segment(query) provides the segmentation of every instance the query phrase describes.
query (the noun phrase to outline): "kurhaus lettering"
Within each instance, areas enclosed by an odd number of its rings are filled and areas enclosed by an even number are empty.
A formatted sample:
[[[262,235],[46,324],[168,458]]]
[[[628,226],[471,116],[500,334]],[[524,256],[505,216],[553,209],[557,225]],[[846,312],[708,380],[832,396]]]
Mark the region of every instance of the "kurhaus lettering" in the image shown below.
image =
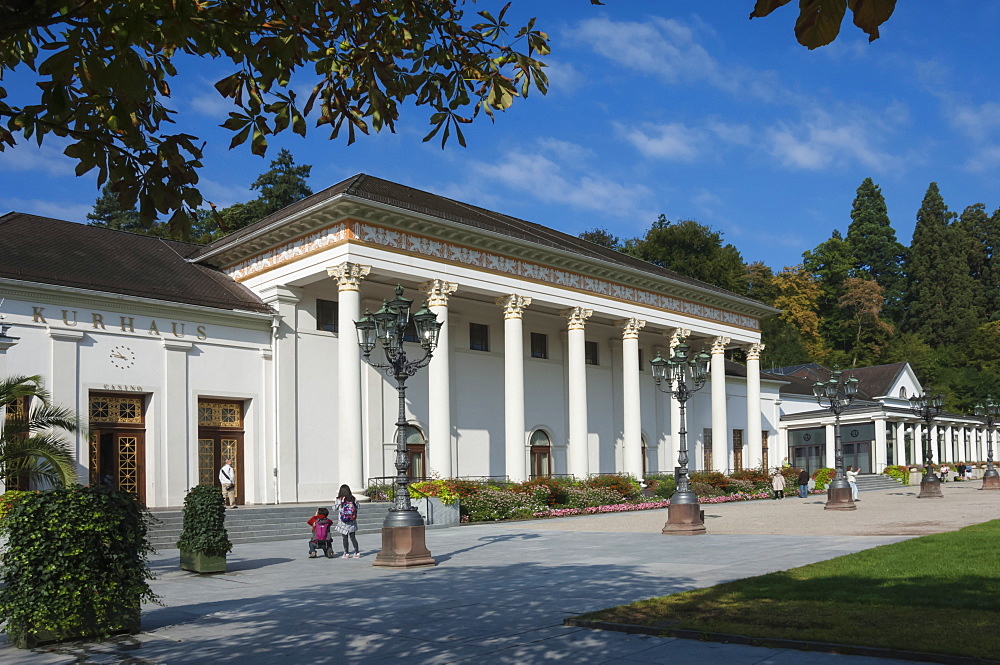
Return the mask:
[[[77,327],[80,321],[76,310],[61,309],[59,315],[63,324],[69,327]],[[136,322],[135,317],[125,316],[120,316],[119,328],[123,332],[136,333]],[[90,325],[94,330],[108,330],[102,313],[90,312]],[[187,335],[184,322],[170,321],[170,335],[177,338],[185,338]],[[157,337],[163,336],[160,331],[160,326],[154,319],[150,319],[149,324],[145,327],[139,324],[140,332],[145,328],[148,334]],[[37,323],[48,324],[44,313],[45,307],[32,306],[33,322]],[[207,330],[204,325],[198,325],[195,329],[197,340],[208,340]],[[84,318],[84,325],[88,322]]]

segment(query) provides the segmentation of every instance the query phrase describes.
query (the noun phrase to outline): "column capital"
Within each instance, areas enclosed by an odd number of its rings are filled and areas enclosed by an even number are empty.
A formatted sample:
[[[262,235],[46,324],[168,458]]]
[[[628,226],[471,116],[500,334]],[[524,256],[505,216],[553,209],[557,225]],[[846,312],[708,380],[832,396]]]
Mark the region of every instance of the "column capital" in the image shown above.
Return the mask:
[[[646,321],[633,318],[619,320],[617,324],[622,330],[622,335],[623,339],[637,339],[639,335],[640,330],[646,325]]]
[[[593,315],[593,310],[578,307],[574,307],[560,311],[561,315],[568,319],[568,330],[584,330],[586,321]]]
[[[418,288],[427,296],[427,304],[429,307],[442,306],[448,307],[450,295],[457,291],[458,284],[444,281],[439,279],[434,279],[418,284]]]
[[[711,350],[711,354],[723,354],[731,340],[729,337],[720,336],[713,339]]]
[[[762,353],[767,345],[758,342],[749,344],[743,346],[743,350],[745,351],[747,360],[759,360]]]
[[[669,348],[672,353],[672,350],[691,334],[690,329],[679,328],[675,328],[671,333],[663,333],[670,338],[669,343]]]
[[[499,297],[495,299],[496,304],[502,307],[504,311],[504,319],[518,319],[522,318],[523,312],[532,302],[531,298],[522,296],[518,294],[510,294],[510,295]]]
[[[360,288],[360,282],[371,272],[371,266],[362,265],[349,262],[345,262],[338,265],[327,268],[327,274],[337,280],[339,291],[358,291]]]

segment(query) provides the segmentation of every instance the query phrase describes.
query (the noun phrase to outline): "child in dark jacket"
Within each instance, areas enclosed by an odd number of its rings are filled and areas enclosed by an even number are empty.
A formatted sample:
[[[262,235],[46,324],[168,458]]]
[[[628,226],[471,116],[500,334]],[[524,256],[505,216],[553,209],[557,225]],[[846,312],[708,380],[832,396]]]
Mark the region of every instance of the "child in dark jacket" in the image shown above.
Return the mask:
[[[327,558],[334,558],[334,553],[332,543],[332,532],[333,522],[328,518],[329,510],[322,507],[317,509],[316,513],[307,521],[312,529],[312,537],[309,542],[309,558],[317,558],[317,547],[322,550]]]

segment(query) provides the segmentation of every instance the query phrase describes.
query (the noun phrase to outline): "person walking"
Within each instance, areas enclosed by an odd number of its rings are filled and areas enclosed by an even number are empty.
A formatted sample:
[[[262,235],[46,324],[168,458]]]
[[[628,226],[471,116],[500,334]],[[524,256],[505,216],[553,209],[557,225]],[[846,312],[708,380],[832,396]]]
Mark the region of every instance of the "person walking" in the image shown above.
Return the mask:
[[[784,498],[785,479],[781,472],[781,468],[776,468],[772,474],[771,481],[773,492],[773,500]]]
[[[845,474],[852,493],[852,499],[855,501],[859,501],[858,494],[857,477],[861,467],[853,468],[848,466]]]
[[[224,464],[219,471],[218,478],[227,507],[234,509],[238,507],[236,504],[236,495],[235,472],[231,464],[231,459],[226,459]]]
[[[338,519],[334,530],[342,534],[344,550],[343,558],[360,558],[360,553],[356,536],[357,526],[358,504],[348,485],[344,484],[340,488],[335,507],[338,513]],[[349,538],[354,547],[354,554],[350,554]]]
[[[807,498],[808,494],[808,486],[810,478],[809,472],[804,468],[800,468],[798,475],[799,498]]]

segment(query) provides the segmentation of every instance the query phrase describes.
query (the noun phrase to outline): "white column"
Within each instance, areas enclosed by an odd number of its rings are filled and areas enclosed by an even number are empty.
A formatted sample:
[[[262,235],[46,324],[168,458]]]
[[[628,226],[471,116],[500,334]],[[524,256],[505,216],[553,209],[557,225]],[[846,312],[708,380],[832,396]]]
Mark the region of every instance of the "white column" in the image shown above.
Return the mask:
[[[274,454],[275,464],[272,474],[275,478],[275,503],[293,503],[298,501],[297,477],[298,473],[297,408],[297,312],[298,294],[287,286],[276,285],[263,290],[262,299],[278,312],[273,329],[273,362],[275,403]]]
[[[643,460],[641,432],[641,403],[639,377],[639,332],[645,325],[645,321],[631,318],[618,322],[622,329],[623,349],[622,359],[623,367],[622,375],[624,466],[624,472],[641,480],[643,473]]]
[[[504,384],[505,402],[505,472],[511,481],[522,483],[527,477],[524,402],[524,375],[523,312],[531,304],[531,299],[517,294],[512,294],[495,299],[496,304],[502,306],[504,313],[504,358],[505,380]]]
[[[895,423],[895,446],[894,459],[891,463],[895,465],[904,465],[906,460],[905,437],[905,422],[900,421]]]
[[[713,436],[712,434],[713,461],[714,469],[725,473],[731,469],[729,437],[726,407],[726,385],[724,352],[731,339],[727,337],[716,337],[712,344],[711,351],[711,400],[712,412],[711,417]]]
[[[189,423],[197,419],[197,414],[192,414],[188,393],[190,383],[188,358],[195,345],[189,341],[163,339],[162,344],[164,351],[164,386],[162,392],[162,422],[159,428],[164,445],[146,456],[155,459],[159,469],[153,474],[152,505],[163,506],[182,506],[186,490],[198,483],[196,446],[189,439]],[[250,487],[252,476],[246,473],[245,460],[237,460],[245,467],[237,470],[245,477],[245,487]]]
[[[581,479],[587,478],[589,471],[588,429],[585,344],[585,322],[593,314],[592,310],[577,307],[561,312],[567,319],[567,384],[568,416],[568,459],[569,473]]]
[[[429,469],[444,478],[450,478],[456,475],[452,457],[451,414],[451,381],[450,368],[451,352],[449,325],[449,296],[457,290],[457,284],[435,279],[420,285],[420,289],[427,295],[428,306],[442,324],[440,328],[437,347],[428,367],[428,378],[429,394],[434,396],[429,402],[428,425],[428,461]]]
[[[824,466],[830,468],[835,468],[835,458],[836,460],[835,444],[836,428],[834,424],[827,424],[825,427],[826,444],[825,449],[825,462]]]
[[[953,427],[950,423],[944,427],[944,443],[942,447],[941,454],[942,459],[937,462],[954,462],[954,453],[953,448],[955,432]]]
[[[372,267],[346,262],[327,269],[328,275],[336,279],[338,286],[338,439],[337,443],[339,464],[337,475],[339,482],[350,486],[353,491],[360,491],[364,484],[362,420],[361,379],[361,353],[354,323],[361,318],[360,305],[360,283],[370,272]]]
[[[754,343],[745,347],[747,364],[747,382],[746,386],[747,396],[747,436],[748,450],[744,458],[744,468],[756,468],[762,464],[762,420],[760,390],[760,356],[765,347],[763,343]]]
[[[887,442],[886,429],[887,421],[884,419],[874,419],[875,434],[874,449],[872,452],[872,473],[881,473],[887,464],[892,464],[891,460],[887,460]]]
[[[87,413],[80,401],[80,378],[79,347],[85,336],[83,332],[75,330],[59,329],[50,327],[48,333],[51,340],[51,381],[46,383],[53,404],[70,409],[78,413]],[[76,452],[76,459],[82,462],[77,465],[79,472],[79,480],[84,483],[88,482],[88,469],[83,460],[89,460],[89,443],[82,429],[73,434]],[[153,480],[151,472],[146,479],[147,486]]]

